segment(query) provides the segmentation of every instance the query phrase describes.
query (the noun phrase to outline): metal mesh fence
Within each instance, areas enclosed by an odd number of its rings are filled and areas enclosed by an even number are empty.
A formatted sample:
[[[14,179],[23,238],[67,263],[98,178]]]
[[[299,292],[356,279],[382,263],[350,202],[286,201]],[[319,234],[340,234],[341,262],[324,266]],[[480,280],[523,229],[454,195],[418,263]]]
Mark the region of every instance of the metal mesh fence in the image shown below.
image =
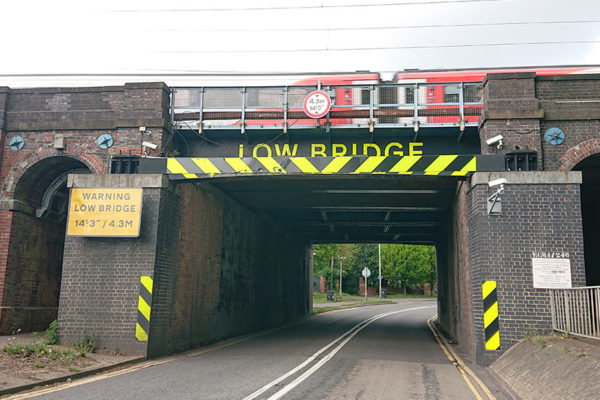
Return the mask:
[[[216,87],[194,88],[172,88],[172,117],[175,124],[195,125],[210,129],[239,128],[302,128],[320,126],[331,128],[366,127],[406,127],[418,124],[424,126],[455,126],[476,125],[483,107],[478,83],[458,83],[379,84],[365,85],[339,85],[323,86],[322,90],[330,96],[332,104],[329,113],[319,119],[308,118],[303,109],[305,97],[315,90],[315,86],[263,87]]]
[[[553,329],[559,331],[579,336],[600,339],[600,287],[580,287],[582,288],[562,289],[556,289],[550,290],[550,295]]]

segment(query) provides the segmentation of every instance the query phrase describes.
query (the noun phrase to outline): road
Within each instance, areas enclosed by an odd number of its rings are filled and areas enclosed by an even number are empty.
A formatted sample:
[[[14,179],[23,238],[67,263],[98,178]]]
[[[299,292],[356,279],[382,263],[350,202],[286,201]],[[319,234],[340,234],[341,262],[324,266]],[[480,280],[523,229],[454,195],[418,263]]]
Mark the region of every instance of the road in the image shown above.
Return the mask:
[[[451,364],[425,322],[436,313],[436,302],[432,299],[403,299],[396,304],[341,310],[316,316],[297,324],[249,337],[210,349],[206,349],[167,359],[164,363],[116,375],[106,379],[96,378],[92,382],[78,385],[75,381],[66,389],[59,388],[35,398],[48,399],[279,399],[474,399],[474,395],[455,366]]]

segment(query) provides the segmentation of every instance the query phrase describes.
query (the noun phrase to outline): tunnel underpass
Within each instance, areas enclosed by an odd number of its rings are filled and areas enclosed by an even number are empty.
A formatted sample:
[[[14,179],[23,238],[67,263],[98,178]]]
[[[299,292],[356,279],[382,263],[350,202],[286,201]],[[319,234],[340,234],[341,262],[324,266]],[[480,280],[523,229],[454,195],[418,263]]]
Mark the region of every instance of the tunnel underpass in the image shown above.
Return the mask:
[[[211,184],[248,208],[269,216],[292,232],[302,237],[310,244],[327,243],[392,243],[434,245],[436,250],[438,317],[443,329],[455,338],[469,354],[473,351],[474,343],[468,254],[463,246],[467,239],[467,230],[464,225],[466,216],[466,178],[449,176],[328,175],[312,176],[272,176],[234,177],[210,180]]]
[[[369,175],[365,176],[274,176],[213,180],[212,184],[249,208],[267,214],[288,227],[293,232],[304,237],[314,243],[365,243],[393,243],[434,244],[438,242],[441,229],[454,200],[458,178],[421,176],[415,177]]]

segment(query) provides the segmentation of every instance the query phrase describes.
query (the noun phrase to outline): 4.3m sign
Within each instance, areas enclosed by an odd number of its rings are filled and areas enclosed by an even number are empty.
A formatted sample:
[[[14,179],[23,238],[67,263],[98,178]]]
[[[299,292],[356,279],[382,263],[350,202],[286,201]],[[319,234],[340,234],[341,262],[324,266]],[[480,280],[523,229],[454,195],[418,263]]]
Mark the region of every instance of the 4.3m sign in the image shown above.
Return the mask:
[[[101,237],[139,237],[140,227],[142,203],[142,188],[114,189],[86,188],[72,188],[70,196],[67,230],[67,235],[72,236]]]

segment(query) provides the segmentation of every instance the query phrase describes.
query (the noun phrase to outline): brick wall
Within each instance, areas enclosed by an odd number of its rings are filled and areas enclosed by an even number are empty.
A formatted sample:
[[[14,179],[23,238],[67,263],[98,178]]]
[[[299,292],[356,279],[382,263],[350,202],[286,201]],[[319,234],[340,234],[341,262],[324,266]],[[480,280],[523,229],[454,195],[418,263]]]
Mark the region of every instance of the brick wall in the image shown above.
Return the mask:
[[[43,220],[39,221],[33,216],[23,213],[14,213],[11,223],[20,228],[11,230],[6,264],[10,266],[5,272],[3,281],[4,289],[2,305],[3,309],[0,315],[0,331],[9,333],[20,329],[24,332],[45,330],[56,317],[58,309],[58,294],[60,290],[60,283],[62,267],[62,253],[65,234],[65,225]]]
[[[489,74],[484,81],[483,90],[484,110],[479,122],[481,142],[481,154],[502,154],[514,150],[533,150],[541,154],[540,119],[543,115],[539,101],[535,96],[535,73],[519,73],[517,74]],[[494,145],[487,145],[486,140],[499,135],[503,135],[503,146],[500,150]]]
[[[571,170],[579,162],[591,155],[600,153],[600,141],[598,137],[600,130],[600,74],[539,76],[529,73],[523,74],[491,74],[486,77],[483,86],[483,97],[485,104],[480,122],[481,154],[502,154],[516,149],[527,150],[535,150],[538,154],[538,169],[550,171],[555,170]],[[566,136],[564,144],[552,146],[543,139],[544,132],[553,127],[561,128]],[[502,149],[486,145],[485,140],[500,134],[504,137],[504,145]]]
[[[10,243],[10,236],[12,220],[12,212],[5,210],[0,210],[0,243]],[[5,280],[6,270],[8,258],[8,246],[0,246],[0,305],[3,304],[3,297],[6,285]],[[0,312],[0,318],[1,316],[1,310]]]
[[[140,83],[114,87],[72,88],[6,89],[4,95],[0,90],[0,116],[4,113],[3,117],[4,125],[0,125],[0,129],[4,128],[4,137],[9,138],[18,134],[25,139],[25,147],[19,151],[12,151],[8,146],[8,139],[1,149],[0,184],[2,191],[0,198],[10,198],[13,189],[21,175],[32,165],[44,157],[45,152],[54,151],[62,155],[70,155],[85,162],[97,173],[106,173],[110,155],[121,154],[140,154],[141,137],[139,130],[140,125],[148,128],[143,140],[163,145],[168,136],[169,112],[169,90],[163,83]],[[103,151],[97,145],[96,140],[102,133],[111,133],[116,141],[112,148]],[[53,149],[54,138],[58,135],[64,137],[65,146],[64,150]],[[151,154],[156,155],[161,151],[160,147]],[[3,98],[5,105],[2,109]]]
[[[169,126],[169,91],[163,83],[125,85],[120,87],[21,89],[0,88],[0,209],[3,221],[0,234],[0,331],[7,334],[16,327],[28,330],[42,330],[56,315],[64,234],[64,221],[52,222],[35,217],[35,211],[40,205],[43,194],[53,180],[65,172],[80,168],[99,174],[107,173],[111,154],[140,154],[140,126],[146,126],[149,133],[143,139],[161,145],[166,139]],[[116,143],[111,149],[103,150],[97,146],[97,137],[104,133],[111,133]],[[9,148],[9,139],[16,135],[22,136],[26,143],[22,150],[14,151]],[[55,147],[55,141],[58,137],[64,139],[64,148]]]
[[[472,306],[474,322],[475,356],[478,363],[489,364],[524,336],[530,328],[545,332],[551,331],[551,316],[548,289],[533,289],[531,257],[533,251],[553,251],[568,252],[570,256],[573,286],[585,286],[585,274],[579,193],[579,174],[570,175],[558,173],[513,173],[474,174],[473,186],[468,194],[468,211]],[[481,284],[487,280],[497,280],[501,345],[498,351],[484,351],[483,307]],[[502,199],[502,215],[488,215],[486,201],[495,189],[487,187],[487,180],[501,177],[508,179]]]
[[[159,208],[164,182],[161,175],[147,181],[141,181],[146,177],[139,175],[98,177],[100,176],[76,176],[74,185],[80,187],[144,187],[140,238],[108,238],[66,237],[64,252],[63,269],[58,318],[60,341],[73,342],[78,340],[86,333],[95,336],[98,347],[107,347],[135,354],[145,354],[147,344],[138,342],[134,337],[137,314],[140,275],[154,276],[156,255]]]
[[[554,127],[560,128],[565,134],[564,144],[553,146],[543,140],[543,166],[545,170],[571,169],[580,161],[593,154],[600,153],[600,144],[598,140],[600,129],[600,75],[571,75],[569,76],[549,76],[536,78],[536,94],[545,112],[544,119],[541,124],[541,134]]]
[[[308,269],[308,244],[281,228],[274,222],[247,209],[209,185],[188,184],[179,184],[172,193],[163,197],[159,231],[161,239],[157,256],[164,253],[163,261],[156,263],[154,302],[151,320],[151,337],[148,350],[149,356],[157,356],[186,349],[228,337],[270,326],[310,314],[310,305],[308,295],[311,290]]]
[[[359,279],[358,287],[359,295],[360,295],[364,296],[365,292],[365,281],[364,277],[360,276]],[[368,296],[374,297],[378,296],[378,287],[372,285],[368,286],[367,287]]]
[[[471,273],[469,253],[468,228],[467,195],[469,188],[468,182],[462,181],[457,183],[457,196],[447,220],[441,237],[436,248],[438,287],[438,320],[442,329],[455,339],[461,350],[472,358],[474,357],[474,348],[473,323],[471,297]]]

